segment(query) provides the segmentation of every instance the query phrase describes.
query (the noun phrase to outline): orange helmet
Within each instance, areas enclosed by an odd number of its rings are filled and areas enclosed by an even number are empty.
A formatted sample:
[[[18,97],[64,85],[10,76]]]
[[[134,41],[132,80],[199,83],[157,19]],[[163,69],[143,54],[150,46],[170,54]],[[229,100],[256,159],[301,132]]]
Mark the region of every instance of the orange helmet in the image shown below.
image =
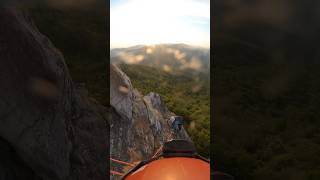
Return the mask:
[[[191,147],[191,143],[183,140],[172,140],[174,141],[167,142],[164,146],[162,155],[148,161],[144,161],[139,164],[123,177],[124,180],[210,180],[210,165],[209,161],[196,154],[193,144]]]

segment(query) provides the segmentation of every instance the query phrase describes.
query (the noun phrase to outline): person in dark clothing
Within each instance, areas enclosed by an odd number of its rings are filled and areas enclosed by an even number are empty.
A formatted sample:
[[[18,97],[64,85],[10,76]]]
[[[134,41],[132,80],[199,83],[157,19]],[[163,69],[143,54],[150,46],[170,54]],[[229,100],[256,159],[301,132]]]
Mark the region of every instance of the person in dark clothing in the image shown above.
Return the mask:
[[[172,128],[177,132],[181,131],[183,124],[183,118],[180,116],[171,116],[169,122],[170,123]]]

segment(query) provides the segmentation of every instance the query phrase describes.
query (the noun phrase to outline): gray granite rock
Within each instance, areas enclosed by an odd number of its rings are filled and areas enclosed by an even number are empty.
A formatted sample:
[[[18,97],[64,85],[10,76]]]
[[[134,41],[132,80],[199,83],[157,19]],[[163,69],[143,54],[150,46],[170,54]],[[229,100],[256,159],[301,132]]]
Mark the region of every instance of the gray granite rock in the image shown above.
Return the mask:
[[[114,109],[112,118],[110,118],[110,156],[116,159],[128,162],[134,162],[146,160],[152,157],[161,146],[165,142],[175,138],[186,139],[191,141],[188,135],[184,129],[177,133],[172,130],[168,123],[169,117],[175,114],[170,112],[159,94],[152,92],[145,96],[144,96],[137,90],[132,87],[129,77],[117,67],[111,64],[110,71],[111,92],[110,95],[112,108]],[[116,170],[120,172],[124,172],[128,170],[128,167],[125,167],[116,163],[111,163],[111,169]],[[128,90],[125,95],[120,92],[119,86],[126,86]],[[119,176],[111,176],[111,179],[119,179]]]
[[[110,66],[110,103],[115,109],[118,113],[130,120],[132,119],[132,110],[133,92],[133,88],[130,79],[116,66],[112,64]]]

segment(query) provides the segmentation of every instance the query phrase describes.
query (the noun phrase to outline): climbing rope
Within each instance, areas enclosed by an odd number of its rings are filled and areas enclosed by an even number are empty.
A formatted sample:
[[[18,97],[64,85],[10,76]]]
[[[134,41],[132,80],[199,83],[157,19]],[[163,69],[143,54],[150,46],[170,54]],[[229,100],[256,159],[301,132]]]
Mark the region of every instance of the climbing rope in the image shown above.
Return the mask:
[[[110,158],[111,161],[116,162],[120,164],[128,165],[129,166],[134,167],[135,165],[131,163],[126,162],[119,160],[115,160],[117,159]]]
[[[159,153],[162,149],[163,146],[161,144],[161,146],[156,152],[153,156],[152,158],[155,158]]]
[[[110,173],[114,175],[118,175],[123,176],[124,174],[125,173],[121,173],[116,171],[110,170]]]
[[[136,166],[134,164],[126,162],[119,160],[111,158],[110,159],[110,160],[119,164],[127,165],[132,167]],[[111,174],[116,175],[122,176],[125,174],[123,173],[111,170],[110,171]]]

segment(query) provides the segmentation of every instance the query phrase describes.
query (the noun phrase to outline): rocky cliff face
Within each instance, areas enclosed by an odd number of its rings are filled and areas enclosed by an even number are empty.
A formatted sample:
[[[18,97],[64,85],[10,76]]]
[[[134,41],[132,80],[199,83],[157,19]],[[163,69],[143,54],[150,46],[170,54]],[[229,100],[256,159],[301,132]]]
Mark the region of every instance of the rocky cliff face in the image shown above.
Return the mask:
[[[109,124],[110,122],[110,153],[113,158],[131,162],[149,159],[163,143],[173,138],[190,139],[184,129],[179,133],[173,133],[168,125],[167,120],[173,113],[168,110],[159,95],[152,92],[145,97],[132,87],[130,80],[122,71],[115,66],[111,66],[110,78],[111,84],[111,106],[107,108],[103,107],[89,96],[87,90],[81,85],[75,85],[70,76],[62,54],[56,49],[49,39],[40,33],[27,13],[12,7],[1,7],[0,12],[0,140],[0,179],[69,180],[91,180],[107,179],[109,166],[107,162],[109,145]],[[114,166],[119,171],[124,170],[119,166]]]
[[[108,156],[107,110],[89,98],[85,88],[73,84],[61,53],[55,48],[48,38],[41,34],[26,13],[11,7],[0,7],[0,116],[0,179],[30,179],[53,180],[79,179],[88,180],[107,179],[107,173],[108,165],[106,160]]]
[[[145,96],[141,95],[132,85],[130,80],[116,65],[110,65],[110,100],[112,112],[110,119],[110,154],[112,158],[118,159],[129,162],[134,162],[148,159],[152,157],[157,150],[164,142],[175,138],[191,140],[183,128],[180,133],[174,133],[168,123],[169,117],[175,114],[171,113],[164,103],[159,94],[151,92]],[[122,167],[112,163],[110,168],[120,171],[125,171]]]

